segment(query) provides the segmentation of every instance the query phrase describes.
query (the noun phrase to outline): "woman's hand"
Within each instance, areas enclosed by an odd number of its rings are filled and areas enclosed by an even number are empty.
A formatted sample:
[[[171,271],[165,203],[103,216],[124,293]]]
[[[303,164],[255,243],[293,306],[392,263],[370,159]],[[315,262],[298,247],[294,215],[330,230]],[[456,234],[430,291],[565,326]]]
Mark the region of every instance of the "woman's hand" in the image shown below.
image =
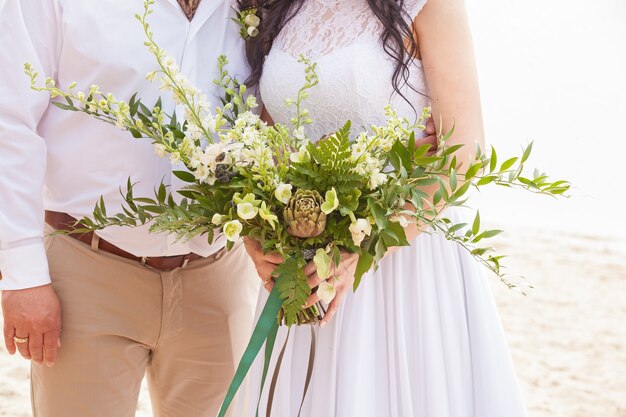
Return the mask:
[[[255,265],[258,275],[262,279],[264,288],[269,292],[271,291],[274,285],[274,280],[272,276],[274,269],[284,261],[283,257],[279,254],[273,253],[264,254],[260,242],[250,238],[246,237],[244,239],[244,244],[245,248]]]
[[[332,269],[330,277],[326,280],[335,287],[336,295],[330,303],[329,307],[320,324],[321,328],[333,318],[344,299],[348,291],[352,290],[358,258],[357,254],[342,252],[341,255],[342,258],[340,263],[336,268]],[[315,288],[325,280],[320,278],[317,273],[317,269],[314,263],[310,261],[303,270],[308,277],[309,284],[311,288]],[[310,307],[320,300],[316,293],[312,293],[307,300],[306,307]]]

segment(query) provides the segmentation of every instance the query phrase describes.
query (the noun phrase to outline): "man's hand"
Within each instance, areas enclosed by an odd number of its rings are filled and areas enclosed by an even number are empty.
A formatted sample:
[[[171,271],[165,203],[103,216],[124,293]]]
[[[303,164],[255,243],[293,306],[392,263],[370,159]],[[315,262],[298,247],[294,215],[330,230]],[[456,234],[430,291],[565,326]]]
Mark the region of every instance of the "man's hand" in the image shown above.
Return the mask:
[[[264,254],[261,245],[258,241],[246,237],[244,240],[244,246],[256,267],[258,275],[263,280],[263,285],[267,291],[271,291],[274,285],[274,281],[272,275],[274,269],[284,261],[283,257],[279,254],[273,253]]]
[[[4,336],[6,347],[10,354],[14,355],[17,349],[25,359],[31,359],[38,363],[45,362],[47,366],[53,366],[57,358],[57,352],[60,346],[61,322],[61,304],[52,286],[49,284],[44,286],[20,290],[6,290],[2,292],[2,308],[4,319]],[[27,343],[16,343],[15,338],[27,339]]]

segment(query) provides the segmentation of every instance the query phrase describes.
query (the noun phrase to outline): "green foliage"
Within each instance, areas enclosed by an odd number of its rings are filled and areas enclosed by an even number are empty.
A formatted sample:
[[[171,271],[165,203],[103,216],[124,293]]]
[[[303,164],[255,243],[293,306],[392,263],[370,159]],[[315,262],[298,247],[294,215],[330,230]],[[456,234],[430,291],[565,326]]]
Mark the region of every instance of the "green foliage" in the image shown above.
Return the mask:
[[[312,157],[311,161],[304,163],[294,163],[288,178],[293,185],[300,189],[312,189],[326,191],[334,187],[340,194],[349,193],[364,186],[364,177],[354,172],[357,164],[351,160],[350,135],[350,122],[348,122],[334,134],[320,140],[316,143],[309,143],[307,149]],[[354,205],[354,200],[349,204]]]
[[[304,274],[303,269],[306,263],[300,251],[286,258],[284,262],[275,269],[273,274],[276,278],[276,285],[280,296],[283,301],[284,321],[287,325],[298,324],[298,316],[310,293],[306,275]]]

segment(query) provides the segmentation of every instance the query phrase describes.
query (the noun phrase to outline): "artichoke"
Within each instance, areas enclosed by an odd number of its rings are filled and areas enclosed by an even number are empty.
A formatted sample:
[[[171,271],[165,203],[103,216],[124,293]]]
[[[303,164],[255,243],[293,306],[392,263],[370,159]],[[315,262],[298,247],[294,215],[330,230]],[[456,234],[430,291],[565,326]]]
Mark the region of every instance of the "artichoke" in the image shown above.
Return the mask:
[[[321,206],[325,201],[317,191],[305,190],[297,190],[295,194],[289,201],[284,210],[284,219],[287,228],[287,232],[292,236],[300,238],[309,238],[318,236],[323,232],[326,226],[326,214],[322,212]]]

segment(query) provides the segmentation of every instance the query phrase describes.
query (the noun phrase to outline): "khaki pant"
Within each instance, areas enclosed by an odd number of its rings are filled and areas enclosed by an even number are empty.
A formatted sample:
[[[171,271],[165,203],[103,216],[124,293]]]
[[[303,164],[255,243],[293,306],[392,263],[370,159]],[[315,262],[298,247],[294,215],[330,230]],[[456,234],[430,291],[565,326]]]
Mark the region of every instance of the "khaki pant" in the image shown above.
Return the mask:
[[[155,417],[174,417],[215,416],[250,334],[255,306],[259,288],[257,275],[242,245],[168,272],[161,272],[143,267],[139,263],[104,252],[95,252],[87,245],[65,235],[48,238],[47,249],[53,286],[61,300],[63,311],[63,330],[58,360],[53,368],[32,364],[32,397],[34,417],[130,417],[135,415],[141,381],[146,373]]]

